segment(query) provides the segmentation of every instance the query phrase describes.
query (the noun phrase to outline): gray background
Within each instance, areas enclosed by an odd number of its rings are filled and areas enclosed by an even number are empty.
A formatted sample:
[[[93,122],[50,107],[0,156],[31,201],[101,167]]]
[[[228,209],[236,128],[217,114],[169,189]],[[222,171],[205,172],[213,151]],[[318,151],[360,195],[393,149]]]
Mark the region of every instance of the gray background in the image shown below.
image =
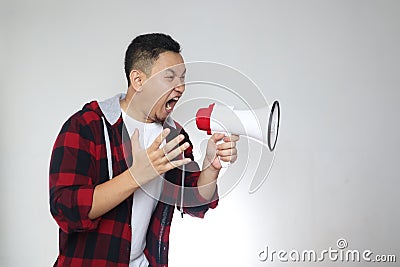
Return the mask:
[[[398,119],[400,94],[400,1],[323,1],[165,1],[158,3],[127,1],[1,1],[0,7],[1,169],[0,266],[50,266],[57,256],[57,226],[50,216],[48,204],[48,166],[52,145],[63,122],[86,102],[95,99],[104,99],[126,89],[123,67],[124,52],[131,39],[141,33],[159,31],[169,33],[183,45],[183,55],[187,61],[206,60],[224,63],[240,70],[252,78],[269,99],[280,99],[283,111],[281,130],[274,167],[267,181],[256,194],[248,195],[247,190],[251,177],[246,177],[204,220],[174,217],[171,236],[170,266],[274,266],[279,264],[258,261],[257,254],[267,245],[274,250],[311,249],[318,251],[336,246],[337,238],[346,238],[351,249],[369,249],[378,254],[396,254],[400,258],[400,212],[398,207],[400,128]],[[323,263],[289,264],[295,266],[323,266],[331,264],[327,261]],[[384,266],[371,263],[367,266]]]

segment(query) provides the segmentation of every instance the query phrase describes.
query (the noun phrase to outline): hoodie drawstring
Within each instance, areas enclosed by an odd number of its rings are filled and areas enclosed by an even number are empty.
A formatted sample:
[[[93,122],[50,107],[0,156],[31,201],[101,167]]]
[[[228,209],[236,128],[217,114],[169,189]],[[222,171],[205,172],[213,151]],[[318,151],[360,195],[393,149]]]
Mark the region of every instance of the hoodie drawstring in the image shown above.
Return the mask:
[[[180,206],[181,218],[183,218],[184,211],[183,210],[183,201],[184,187],[185,171],[185,165],[186,164],[182,165],[182,169],[181,186],[181,195]],[[182,159],[184,159],[184,152],[182,152]]]

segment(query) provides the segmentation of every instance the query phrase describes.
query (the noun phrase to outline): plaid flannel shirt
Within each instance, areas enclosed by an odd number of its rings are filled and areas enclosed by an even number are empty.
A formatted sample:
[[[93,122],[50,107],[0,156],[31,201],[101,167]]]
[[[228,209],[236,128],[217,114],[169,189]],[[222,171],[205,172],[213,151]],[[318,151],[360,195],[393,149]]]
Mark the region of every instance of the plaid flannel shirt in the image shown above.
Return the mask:
[[[123,133],[127,134],[121,115],[119,100],[125,96],[121,94],[102,102],[94,101],[85,105],[82,109],[70,117],[64,124],[55,142],[51,156],[49,180],[50,194],[50,211],[59,226],[59,254],[54,266],[91,266],[95,267],[110,266],[121,266],[128,267],[130,258],[131,238],[131,222],[133,195],[102,216],[94,220],[87,218],[92,204],[94,188],[110,179],[108,169],[107,150],[105,142],[104,126],[102,117],[105,117],[106,126],[110,141],[113,174],[116,176],[125,171],[132,162],[131,153],[123,153],[131,150],[131,144],[128,137],[123,140]],[[166,173],[163,189],[160,198],[152,215],[147,232],[145,254],[152,267],[168,266],[169,233],[175,205],[179,208],[181,187],[172,185],[181,185],[181,176],[182,172],[178,167]],[[202,218],[209,208],[216,208],[218,201],[217,189],[210,203],[201,197],[196,187],[200,172],[197,164],[193,161],[187,166],[190,172],[185,172],[184,204],[183,209],[185,213]],[[172,130],[167,141],[181,132],[186,136],[182,143],[188,141],[191,147],[185,151],[185,157],[189,157],[193,160],[192,147],[187,134],[178,124],[171,119]]]

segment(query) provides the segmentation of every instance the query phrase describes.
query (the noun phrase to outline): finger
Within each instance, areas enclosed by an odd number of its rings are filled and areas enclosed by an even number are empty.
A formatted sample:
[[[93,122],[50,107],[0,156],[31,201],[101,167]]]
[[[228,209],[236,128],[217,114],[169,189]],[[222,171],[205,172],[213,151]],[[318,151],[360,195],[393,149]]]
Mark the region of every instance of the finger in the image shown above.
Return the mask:
[[[188,142],[186,142],[177,148],[168,153],[165,158],[169,161],[171,161],[179,155],[190,146]]]
[[[225,137],[225,134],[223,133],[215,133],[210,137],[210,141],[211,140],[215,143],[221,140]]]
[[[158,135],[150,146],[149,148],[152,150],[156,150],[159,149],[160,146],[164,140],[168,135],[170,133],[170,129],[168,128],[166,128]]]
[[[182,159],[173,161],[169,161],[165,166],[165,170],[162,172],[166,172],[174,168],[181,166],[185,164],[187,164],[192,161],[191,160],[190,158],[186,158]]]
[[[237,154],[237,152],[236,148],[232,148],[232,149],[223,150],[219,150],[217,151],[217,155],[221,157],[232,156]]]
[[[219,159],[225,162],[227,162],[234,163],[237,159],[237,155],[231,155],[233,156],[219,157]]]
[[[223,142],[235,142],[239,140],[240,139],[239,135],[237,135],[233,134],[229,136],[225,136],[223,140],[225,141]]]
[[[179,135],[172,140],[167,143],[162,149],[164,153],[165,154],[169,153],[172,149],[178,145],[179,145],[180,142],[184,139],[184,135],[182,134]]]
[[[139,132],[137,128],[134,131],[134,132],[131,139],[132,149],[134,151],[139,151],[141,149],[139,141]]]
[[[232,148],[236,147],[236,142],[227,142],[219,144],[217,146],[218,151],[219,150],[223,150]]]

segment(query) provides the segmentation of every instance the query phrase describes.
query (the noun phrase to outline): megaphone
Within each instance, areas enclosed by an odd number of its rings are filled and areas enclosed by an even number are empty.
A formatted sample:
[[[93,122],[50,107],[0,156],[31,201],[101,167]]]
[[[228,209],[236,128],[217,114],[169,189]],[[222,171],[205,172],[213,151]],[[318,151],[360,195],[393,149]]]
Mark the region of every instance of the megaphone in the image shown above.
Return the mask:
[[[280,117],[280,106],[278,101],[274,101],[271,106],[250,110],[235,110],[233,107],[212,103],[208,107],[199,109],[196,114],[196,124],[199,129],[207,132],[207,134],[211,134],[214,132],[220,132],[228,134],[233,134],[245,136],[267,146],[271,152],[274,151],[277,141],[279,129]]]

